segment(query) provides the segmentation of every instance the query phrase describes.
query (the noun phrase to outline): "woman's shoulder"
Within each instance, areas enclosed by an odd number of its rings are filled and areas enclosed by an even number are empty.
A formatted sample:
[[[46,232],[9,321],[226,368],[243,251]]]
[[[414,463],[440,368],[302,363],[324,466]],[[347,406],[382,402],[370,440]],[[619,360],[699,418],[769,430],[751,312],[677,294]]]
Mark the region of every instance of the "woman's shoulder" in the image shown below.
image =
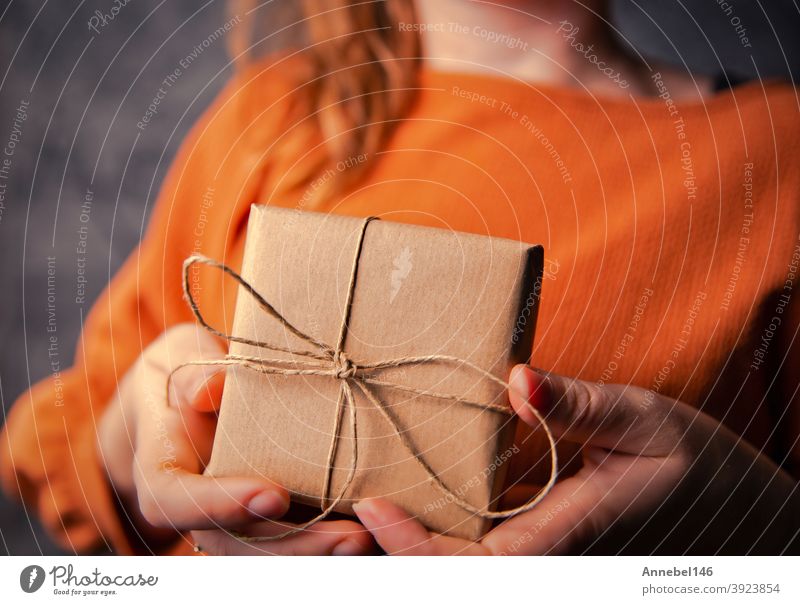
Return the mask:
[[[754,157],[766,166],[773,165],[777,170],[776,174],[782,183],[798,187],[797,173],[795,169],[800,151],[800,97],[798,89],[780,82],[754,83],[750,84],[748,94],[745,101],[741,103],[741,119],[747,134],[747,143]]]
[[[776,131],[779,140],[795,149],[800,145],[800,90],[787,84],[779,83],[765,87],[765,95],[769,110],[770,124]],[[792,158],[796,162],[797,158]]]
[[[779,81],[752,81],[720,94],[702,110],[709,117],[717,146],[724,147],[729,144],[745,153],[748,160],[763,167],[772,166],[779,169],[780,180],[785,184],[796,183],[794,167],[800,143],[800,91],[794,87]]]
[[[740,114],[745,125],[749,124],[756,129],[766,129],[765,134],[780,136],[784,135],[796,135],[800,130],[800,90],[790,85],[780,81],[753,81],[733,90],[731,98],[734,102],[729,105],[729,110]]]

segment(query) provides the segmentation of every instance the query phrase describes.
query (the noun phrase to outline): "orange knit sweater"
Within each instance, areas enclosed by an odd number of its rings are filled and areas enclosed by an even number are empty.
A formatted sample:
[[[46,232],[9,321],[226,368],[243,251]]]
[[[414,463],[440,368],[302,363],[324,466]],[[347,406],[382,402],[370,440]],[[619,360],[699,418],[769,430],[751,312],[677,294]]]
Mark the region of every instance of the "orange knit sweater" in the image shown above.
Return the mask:
[[[800,308],[800,122],[795,90],[779,84],[752,83],[702,103],[666,99],[596,98],[586,91],[538,85],[487,75],[448,74],[422,70],[416,102],[357,186],[318,210],[442,227],[544,244],[547,262],[533,364],[564,374],[607,383],[633,383],[685,401],[720,419],[797,476],[800,469],[800,344],[796,343]],[[307,96],[300,59],[272,58],[241,73],[231,82],[186,139],[164,185],[145,237],[93,308],[77,349],[74,367],[62,375],[64,406],[53,406],[56,385],[48,378],[21,396],[10,413],[0,445],[0,474],[4,488],[36,509],[48,530],[69,550],[85,551],[107,542],[124,554],[132,549],[95,451],[95,424],[123,374],[149,342],[171,325],[192,319],[181,298],[180,269],[183,258],[196,251],[237,266],[241,261],[245,225],[251,203],[303,207],[317,180],[299,184],[290,176],[321,153],[321,136],[311,120],[302,118]],[[214,323],[230,327],[235,296],[234,284],[210,281],[201,287],[200,304]],[[188,552],[188,541],[180,539],[171,552]]]

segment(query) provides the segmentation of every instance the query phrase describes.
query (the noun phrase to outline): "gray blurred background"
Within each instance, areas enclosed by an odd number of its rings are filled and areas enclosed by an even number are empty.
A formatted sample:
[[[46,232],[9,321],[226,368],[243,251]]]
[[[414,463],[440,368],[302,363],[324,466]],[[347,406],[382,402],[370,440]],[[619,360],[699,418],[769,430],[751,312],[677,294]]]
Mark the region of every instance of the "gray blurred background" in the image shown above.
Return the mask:
[[[230,75],[225,36],[205,46],[167,92],[152,123],[142,132],[136,127],[163,81],[191,52],[230,18],[224,0],[51,0],[0,0],[0,148],[11,138],[18,106],[29,103],[10,167],[4,207],[0,209],[0,365],[0,398],[5,413],[20,394],[50,371],[47,349],[47,257],[56,257],[57,329],[61,367],[70,366],[82,316],[138,241],[164,175],[184,135]],[[0,496],[0,552],[14,555],[57,554],[61,551],[44,536],[32,513]],[[87,226],[85,304],[76,304],[76,248],[81,220],[81,207],[89,189],[94,196]],[[87,27],[96,10],[109,15],[114,5],[123,6],[113,20],[95,20],[96,32]]]

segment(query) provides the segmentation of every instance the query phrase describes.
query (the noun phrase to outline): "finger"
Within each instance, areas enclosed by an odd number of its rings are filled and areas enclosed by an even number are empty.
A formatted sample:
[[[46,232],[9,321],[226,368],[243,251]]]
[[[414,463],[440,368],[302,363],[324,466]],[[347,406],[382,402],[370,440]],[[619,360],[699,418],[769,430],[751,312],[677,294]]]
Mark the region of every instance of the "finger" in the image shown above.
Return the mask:
[[[199,412],[207,413],[219,411],[224,387],[226,374],[224,368],[217,368],[209,374],[205,372],[204,379],[200,381],[200,385],[189,399],[189,404],[191,408]]]
[[[582,470],[578,475],[566,479],[556,484],[546,498],[534,509],[505,521],[486,535],[481,542],[493,555],[515,555],[574,554],[597,537],[606,526],[604,507],[600,504],[601,496],[593,482],[586,480],[586,475]]]
[[[135,435],[134,480],[142,514],[149,523],[157,527],[169,527],[177,529],[190,529],[237,525],[265,518],[280,517],[288,508],[288,495],[283,488],[265,479],[236,477],[214,478],[200,475],[201,461],[190,435],[197,432],[190,424],[204,415],[167,405],[163,371],[144,363],[133,376],[137,385],[137,397],[141,403],[136,410]]]
[[[213,478],[191,473],[178,468],[161,468],[155,471],[142,471],[143,464],[137,461],[134,475],[137,491],[139,507],[144,517],[152,526],[180,530],[220,527],[237,527],[259,520],[281,517],[288,510],[289,502],[288,496],[283,488],[266,480],[237,477]]]
[[[182,430],[185,434],[196,458],[201,462],[197,471],[198,472],[207,465],[210,459],[214,438],[216,432],[217,416],[214,412],[218,410],[221,402],[225,379],[224,369],[198,366],[186,366],[172,376],[181,378],[179,382],[170,385],[171,408],[177,410],[183,421]]]
[[[323,555],[362,556],[377,553],[374,541],[368,532],[358,523],[351,521],[321,521],[306,530],[291,536],[273,541],[255,542],[244,541],[223,530],[193,531],[192,535],[197,545],[205,552],[215,555],[288,555],[308,556]],[[291,526],[281,523],[261,523],[244,528],[243,533],[248,536],[274,536],[283,533]]]
[[[480,545],[461,539],[441,535],[430,532],[418,521],[410,516],[401,508],[386,500],[376,498],[360,501],[352,507],[364,526],[373,536],[378,543],[389,555],[473,555],[488,554]]]
[[[542,484],[516,483],[511,485],[505,489],[501,497],[499,509],[507,509],[520,507],[535,497],[542,489]]]
[[[169,377],[169,391],[170,405],[180,406],[189,405],[200,411],[215,411],[218,407],[224,382],[224,367],[211,365],[191,365],[180,367],[184,363],[195,361],[211,361],[223,358],[226,352],[222,343],[212,335],[192,324],[171,329],[167,337],[158,345],[148,352],[147,357],[153,364],[163,367],[165,372]]]
[[[175,407],[186,407],[204,412],[212,412],[218,410],[224,384],[225,372],[224,368],[214,366],[190,365],[178,368],[171,376],[167,374],[164,378],[169,377],[169,405]]]
[[[601,385],[555,374],[536,371],[525,365],[517,365],[511,371],[509,399],[518,416],[526,423],[537,427],[539,423],[533,408],[544,418],[556,436],[567,440],[633,454],[658,456],[668,454],[674,447],[680,431],[680,414],[675,406],[666,404],[668,400],[637,387],[616,385]]]
[[[484,538],[483,543],[495,554],[581,554],[588,547],[597,543],[609,544],[610,531],[622,518],[635,525],[634,519],[648,517],[664,502],[665,486],[674,486],[683,474],[685,468],[678,458],[619,455],[604,449],[587,446],[584,450],[584,465],[578,473],[557,483],[543,500],[532,510],[506,520]]]
[[[216,426],[216,415],[208,412],[216,412],[220,406],[225,379],[225,367],[208,365],[180,365],[191,361],[218,360],[225,356],[225,348],[218,339],[193,325],[172,328],[162,343],[147,353],[147,358],[154,369],[162,368],[166,376],[164,380],[168,383],[169,404],[179,410],[184,420],[184,428],[199,460],[204,467],[210,458]]]

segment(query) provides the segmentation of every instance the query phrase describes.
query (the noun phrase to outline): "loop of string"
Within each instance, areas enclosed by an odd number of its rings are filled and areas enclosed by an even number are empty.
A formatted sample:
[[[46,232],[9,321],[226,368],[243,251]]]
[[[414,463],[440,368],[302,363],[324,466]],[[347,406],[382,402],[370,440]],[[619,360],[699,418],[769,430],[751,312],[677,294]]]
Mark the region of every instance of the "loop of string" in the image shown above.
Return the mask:
[[[518,507],[501,511],[481,510],[470,504],[447,487],[404,432],[390,410],[373,392],[373,387],[385,388],[473,407],[493,413],[512,415],[513,411],[506,405],[471,401],[456,395],[438,393],[376,379],[371,373],[382,369],[440,363],[471,371],[508,390],[510,386],[506,381],[465,359],[443,354],[403,357],[373,362],[356,363],[349,359],[344,350],[352,307],[360,258],[367,227],[377,217],[368,217],[362,223],[353,259],[343,316],[336,345],[331,347],[295,327],[240,275],[228,266],[202,255],[193,255],[185,260],[183,266],[183,294],[196,320],[209,332],[229,342],[235,342],[267,351],[279,352],[291,355],[291,360],[228,353],[224,359],[188,361],[174,368],[167,379],[168,393],[174,373],[187,366],[235,366],[269,375],[296,376],[325,376],[338,380],[340,385],[328,452],[326,457],[324,481],[321,494],[321,513],[310,520],[276,535],[266,536],[247,536],[236,534],[239,539],[249,542],[261,542],[281,539],[301,532],[327,517],[342,501],[355,476],[358,462],[358,428],[354,391],[358,391],[377,409],[405,450],[446,498],[468,512],[485,519],[503,519],[531,510],[547,495],[556,481],[557,463],[555,440],[545,420],[535,408],[531,408],[546,436],[550,450],[550,475],[548,481],[532,499]],[[286,330],[306,343],[312,350],[296,349],[223,333],[206,322],[190,289],[190,270],[196,263],[218,268],[234,279],[265,313],[278,321]],[[346,478],[335,497],[330,499],[331,485],[345,411],[353,444]]]

